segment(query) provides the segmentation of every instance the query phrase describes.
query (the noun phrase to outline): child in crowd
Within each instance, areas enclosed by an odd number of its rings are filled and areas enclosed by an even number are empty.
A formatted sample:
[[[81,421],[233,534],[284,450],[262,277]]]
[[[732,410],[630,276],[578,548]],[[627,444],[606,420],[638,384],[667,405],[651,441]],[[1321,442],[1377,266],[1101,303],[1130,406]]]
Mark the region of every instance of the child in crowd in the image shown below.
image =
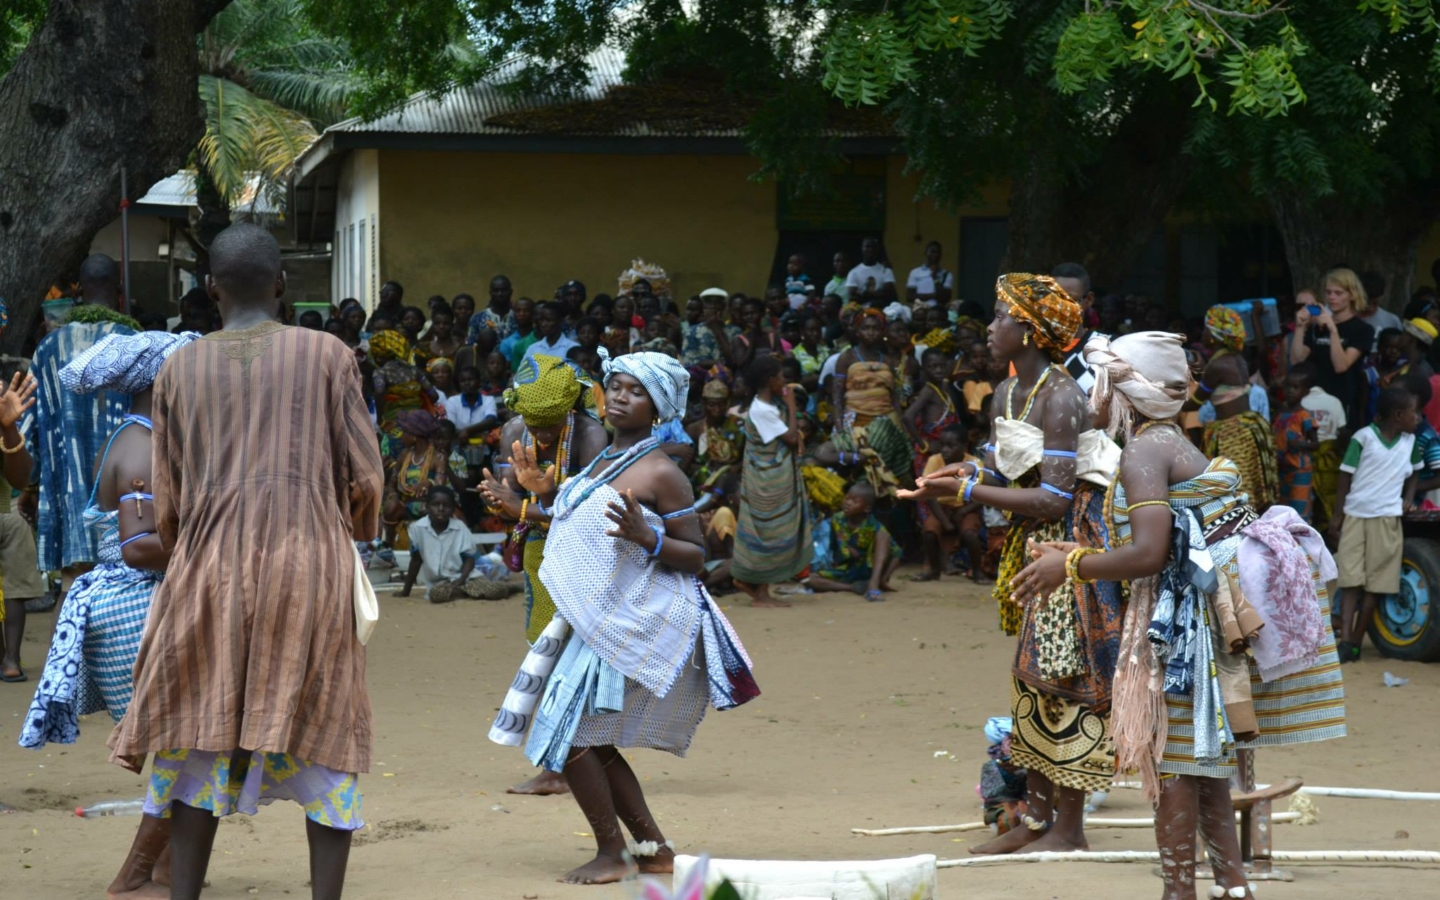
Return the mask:
[[[1399,385],[1416,398],[1417,410],[1422,411],[1417,417],[1415,439],[1423,467],[1419,474],[1416,491],[1417,505],[1424,509],[1436,509],[1440,507],[1435,501],[1440,495],[1440,435],[1424,415],[1423,411],[1433,398],[1431,379],[1421,372],[1411,371],[1400,379]]]
[[[425,499],[426,515],[415,521],[409,526],[410,560],[400,597],[408,597],[417,581],[427,589],[427,598],[436,603],[447,602],[462,595],[475,599],[500,600],[512,592],[510,585],[480,577],[471,577],[476,565],[477,556],[473,534],[454,516],[456,509],[456,494],[450,487],[437,485],[430,488]]]
[[[1281,493],[1280,502],[1286,503],[1305,521],[1310,521],[1312,501],[1312,455],[1319,446],[1314,416],[1301,405],[1307,390],[1306,380],[1291,373],[1284,381],[1281,408],[1274,421]]]
[[[1348,425],[1345,409],[1340,400],[1319,387],[1317,373],[1312,363],[1304,362],[1291,367],[1290,375],[1299,379],[1307,388],[1301,402],[1302,407],[1310,412],[1315,422],[1318,445],[1312,456],[1313,484],[1312,524],[1318,531],[1326,531],[1336,508],[1336,488],[1339,470],[1341,448],[1338,441],[1340,434]]]
[[[784,286],[785,292],[791,310],[798,310],[807,305],[815,294],[816,288],[809,277],[805,272],[806,260],[802,254],[797,253],[790,256],[787,263],[787,275]]]
[[[927,570],[911,577],[915,581],[930,581],[940,578],[942,566],[946,575],[960,574],[951,561],[954,553],[961,545],[966,550],[970,566],[969,575],[978,582],[984,551],[982,540],[982,506],[977,503],[958,505],[953,500],[943,501],[926,500],[917,505],[917,511],[922,527],[922,544]],[[948,465],[965,461],[976,461],[968,452],[969,430],[959,423],[946,426],[941,432],[937,444],[938,452],[930,456],[920,474],[929,475]]]
[[[1417,399],[1402,387],[1390,387],[1379,393],[1376,420],[1353,435],[1340,468],[1336,499],[1337,511],[1330,524],[1329,537],[1339,540],[1336,558],[1341,592],[1341,639],[1336,646],[1341,664],[1358,661],[1365,630],[1373,617],[1378,597],[1399,592],[1403,544],[1401,516],[1413,507],[1418,473],[1423,464],[1414,434],[1417,423]]]
[[[841,510],[830,518],[831,542],[828,564],[808,580],[809,587],[816,592],[851,592],[864,595],[871,603],[884,601],[883,592],[891,591],[890,578],[900,561],[898,553],[893,553],[890,535],[873,513],[877,493],[869,483],[862,481],[851,486],[846,493]]]

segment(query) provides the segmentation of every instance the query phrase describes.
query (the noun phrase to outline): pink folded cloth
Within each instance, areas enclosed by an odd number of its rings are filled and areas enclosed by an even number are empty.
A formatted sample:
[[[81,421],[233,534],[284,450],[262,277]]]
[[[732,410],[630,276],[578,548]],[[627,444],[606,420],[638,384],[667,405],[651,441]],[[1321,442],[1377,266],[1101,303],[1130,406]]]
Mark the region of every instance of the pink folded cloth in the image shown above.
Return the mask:
[[[1286,505],[1276,505],[1240,532],[1244,538],[1238,552],[1241,591],[1267,624],[1250,644],[1263,682],[1269,682],[1310,667],[1316,662],[1325,631],[1312,566],[1317,567],[1322,582],[1338,578],[1337,566],[1319,534]]]

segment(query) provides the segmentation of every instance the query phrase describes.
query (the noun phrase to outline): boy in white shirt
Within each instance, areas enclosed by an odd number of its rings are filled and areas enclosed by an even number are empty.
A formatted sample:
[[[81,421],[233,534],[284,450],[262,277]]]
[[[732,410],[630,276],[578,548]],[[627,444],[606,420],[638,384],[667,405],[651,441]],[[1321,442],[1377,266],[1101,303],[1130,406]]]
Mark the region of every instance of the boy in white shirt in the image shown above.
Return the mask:
[[[1403,548],[1402,515],[1413,508],[1418,474],[1424,463],[1414,435],[1418,417],[1416,398],[1402,387],[1389,387],[1380,393],[1375,422],[1354,434],[1340,467],[1337,495],[1337,512],[1328,530],[1332,539],[1339,537],[1336,557],[1341,595],[1341,638],[1336,647],[1341,664],[1358,660],[1365,631],[1374,614],[1378,597],[1399,592]]]
[[[474,536],[464,524],[455,518],[456,495],[449,486],[438,485],[430,488],[426,498],[426,515],[409,525],[410,560],[400,597],[408,597],[417,580],[427,591],[427,598],[437,603],[456,599],[461,593],[474,599],[502,599],[510,593],[510,585],[479,577],[471,578],[477,558]]]

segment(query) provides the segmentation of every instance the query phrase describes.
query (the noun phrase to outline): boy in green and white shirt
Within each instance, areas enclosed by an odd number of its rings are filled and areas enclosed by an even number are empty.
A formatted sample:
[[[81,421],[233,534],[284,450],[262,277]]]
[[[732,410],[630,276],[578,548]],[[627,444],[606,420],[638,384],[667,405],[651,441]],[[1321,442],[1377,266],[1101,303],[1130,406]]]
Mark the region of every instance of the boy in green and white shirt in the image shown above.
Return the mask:
[[[1401,387],[1389,387],[1380,394],[1375,422],[1355,434],[1340,465],[1335,514],[1329,529],[1332,539],[1338,537],[1337,561],[1341,599],[1341,618],[1337,651],[1341,663],[1358,661],[1365,630],[1374,614],[1379,596],[1399,592],[1403,548],[1402,515],[1413,507],[1418,473],[1423,467],[1422,453],[1414,435],[1418,414],[1415,397]]]

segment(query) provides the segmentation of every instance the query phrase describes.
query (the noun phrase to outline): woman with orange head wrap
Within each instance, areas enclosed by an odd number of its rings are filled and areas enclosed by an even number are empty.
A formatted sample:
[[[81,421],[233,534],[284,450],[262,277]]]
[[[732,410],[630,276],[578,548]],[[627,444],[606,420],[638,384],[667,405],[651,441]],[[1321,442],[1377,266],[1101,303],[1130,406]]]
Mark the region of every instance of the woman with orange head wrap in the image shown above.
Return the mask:
[[[1013,364],[1016,374],[997,386],[990,443],[984,447],[984,466],[964,462],[920,479],[917,491],[900,493],[901,498],[973,501],[1005,511],[1011,521],[995,591],[1005,632],[1020,636],[1012,671],[1012,759],[1028,770],[1026,824],[974,849],[975,853],[1084,849],[1083,812],[1085,791],[1107,790],[1115,767],[1108,726],[1112,681],[1118,657],[1121,610],[1121,586],[1116,582],[1068,583],[1049,595],[1020,604],[1009,584],[1028,561],[1027,542],[1056,542],[1089,551],[1109,546],[1103,513],[1104,493],[1119,458],[1119,448],[1093,426],[1085,394],[1058,363],[1081,325],[1081,308],[1052,278],[1016,272],[998,279],[994,320],[989,327],[989,350],[999,360]]]

